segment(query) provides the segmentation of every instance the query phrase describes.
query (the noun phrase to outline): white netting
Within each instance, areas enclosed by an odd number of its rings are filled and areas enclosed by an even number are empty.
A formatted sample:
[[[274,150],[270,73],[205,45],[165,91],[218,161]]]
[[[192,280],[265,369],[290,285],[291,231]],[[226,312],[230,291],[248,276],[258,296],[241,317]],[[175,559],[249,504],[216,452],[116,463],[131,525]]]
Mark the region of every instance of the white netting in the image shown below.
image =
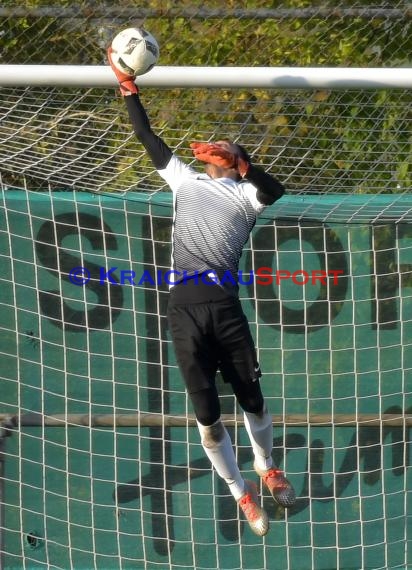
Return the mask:
[[[182,0],[169,6],[160,1],[137,7],[126,2],[119,6],[84,2],[73,7],[21,2],[6,3],[0,10],[3,46],[0,64],[72,64],[107,65],[105,49],[120,28],[143,23],[157,38],[161,47],[160,65],[188,66],[397,67],[410,67],[411,39],[411,16],[407,4],[401,1],[385,6],[363,1],[352,3],[329,1],[308,5],[299,1],[284,1],[271,8],[259,0],[222,8],[219,2],[209,1],[197,7]],[[333,91],[325,89],[298,91],[251,89],[215,89],[143,89],[142,96],[154,126],[170,145],[188,156],[188,143],[194,138],[228,137],[241,141],[256,159],[282,177],[290,192],[406,193],[410,186],[411,120],[409,90]],[[12,187],[67,187],[81,190],[124,191],[135,188],[141,191],[155,192],[162,187],[132,136],[123,106],[111,90],[100,90],[2,87],[1,91],[0,126],[0,170],[4,183]]]
[[[3,271],[0,285],[1,420],[8,420],[9,438],[0,438],[3,493],[3,558],[6,569],[57,568],[61,570],[135,568],[270,569],[275,558],[280,569],[402,569],[409,564],[410,463],[412,298],[410,294],[412,255],[410,224],[323,224],[318,221],[278,220],[273,206],[259,221],[241,264],[244,272],[256,271],[255,283],[240,287],[243,304],[257,342],[263,373],[263,388],[275,423],[274,458],[294,482],[298,496],[297,506],[286,514],[265,495],[264,502],[273,526],[263,543],[249,532],[223,482],[213,474],[205,457],[177,367],[166,323],[167,286],[158,278],[169,266],[171,211],[170,193],[159,193],[148,202],[141,194],[105,196],[85,193],[13,191],[2,192],[0,245]],[[230,428],[243,474],[254,479],[251,454],[241,415],[228,388],[218,378],[223,413],[231,416]],[[71,270],[82,266],[90,272],[91,280],[83,287],[70,280]],[[339,279],[311,280],[315,274],[338,271]],[[390,206],[390,197],[382,198],[382,209]],[[282,280],[276,285],[277,271],[282,271]],[[308,275],[306,287],[299,284]]]
[[[189,143],[194,140],[209,140],[219,138],[232,138],[245,146],[256,162],[263,164],[282,179],[290,192],[305,193],[403,193],[409,190],[409,175],[411,125],[409,92],[400,90],[386,91],[295,91],[253,90],[249,92],[236,90],[158,90],[148,89],[143,91],[142,98],[150,116],[153,128],[181,155],[190,160]],[[34,188],[46,187],[98,191],[126,191],[132,189],[154,192],[165,187],[145,157],[131,130],[123,102],[110,90],[80,90],[40,88],[15,89],[3,87],[2,92],[0,138],[0,165],[4,183],[13,187],[25,185]]]

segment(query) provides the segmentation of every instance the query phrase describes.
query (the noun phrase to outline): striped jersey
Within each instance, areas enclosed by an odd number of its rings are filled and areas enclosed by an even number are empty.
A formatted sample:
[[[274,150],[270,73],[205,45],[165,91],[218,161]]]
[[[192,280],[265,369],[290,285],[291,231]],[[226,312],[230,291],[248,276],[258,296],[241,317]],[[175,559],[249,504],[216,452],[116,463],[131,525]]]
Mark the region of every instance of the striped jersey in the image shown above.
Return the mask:
[[[231,279],[224,278],[223,286],[232,294],[237,294],[238,266],[243,249],[256,222],[257,215],[263,211],[265,205],[259,202],[256,196],[257,190],[255,186],[246,180],[238,182],[229,178],[214,179],[204,173],[198,173],[191,167],[173,155],[165,168],[157,171],[167,183],[173,192],[172,260],[171,267],[173,272],[171,280],[176,284],[187,277],[208,273],[220,277],[229,273],[236,285],[231,284]]]

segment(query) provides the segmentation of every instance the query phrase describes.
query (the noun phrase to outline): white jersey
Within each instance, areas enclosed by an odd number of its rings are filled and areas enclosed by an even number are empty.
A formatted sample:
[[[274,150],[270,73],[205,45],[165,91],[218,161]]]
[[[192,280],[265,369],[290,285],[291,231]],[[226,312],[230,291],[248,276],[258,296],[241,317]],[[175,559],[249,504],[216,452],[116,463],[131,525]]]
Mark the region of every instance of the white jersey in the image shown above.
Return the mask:
[[[248,181],[237,182],[229,178],[214,179],[204,173],[199,173],[173,155],[166,168],[158,171],[161,177],[167,182],[173,193],[174,212],[172,234],[172,269],[175,273],[172,280],[176,283],[189,276],[212,272],[218,276],[229,273],[237,283],[239,260],[244,246],[255,224],[257,215],[266,207],[256,199],[257,188]],[[229,281],[226,286],[231,289]]]

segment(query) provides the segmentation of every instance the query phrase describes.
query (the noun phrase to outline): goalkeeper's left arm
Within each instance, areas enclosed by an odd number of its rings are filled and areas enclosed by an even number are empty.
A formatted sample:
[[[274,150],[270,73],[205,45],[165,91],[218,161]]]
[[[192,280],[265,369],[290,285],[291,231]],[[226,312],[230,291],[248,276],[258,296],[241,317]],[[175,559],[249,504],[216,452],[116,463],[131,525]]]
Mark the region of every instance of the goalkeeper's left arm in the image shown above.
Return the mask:
[[[132,126],[137,137],[144,147],[153,163],[154,167],[158,170],[166,168],[173,154],[171,150],[164,141],[153,132],[146,112],[141,102],[138,94],[139,90],[134,81],[135,77],[123,73],[112,63],[111,52],[111,48],[109,48],[107,53],[109,62],[118,80],[121,94],[124,98]]]
[[[125,97],[125,100],[129,115],[135,134],[144,147],[152,161],[155,168],[159,170],[166,168],[173,154],[172,151],[163,140],[152,131],[148,117],[137,93]]]

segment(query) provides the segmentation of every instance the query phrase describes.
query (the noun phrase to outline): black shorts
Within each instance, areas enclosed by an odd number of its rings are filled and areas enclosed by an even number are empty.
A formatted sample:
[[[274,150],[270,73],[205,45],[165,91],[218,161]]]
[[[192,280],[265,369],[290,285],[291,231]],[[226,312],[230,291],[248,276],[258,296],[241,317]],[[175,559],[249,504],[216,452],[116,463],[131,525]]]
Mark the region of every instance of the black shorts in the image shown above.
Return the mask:
[[[217,371],[220,370],[224,381],[236,386],[242,383],[254,383],[261,377],[260,369],[257,359],[255,346],[250,331],[248,322],[243,312],[239,299],[229,296],[203,302],[195,302],[183,303],[181,293],[177,303],[172,291],[167,312],[168,322],[180,371],[184,378],[188,392],[193,393],[214,386]],[[179,285],[175,289],[186,286]]]

